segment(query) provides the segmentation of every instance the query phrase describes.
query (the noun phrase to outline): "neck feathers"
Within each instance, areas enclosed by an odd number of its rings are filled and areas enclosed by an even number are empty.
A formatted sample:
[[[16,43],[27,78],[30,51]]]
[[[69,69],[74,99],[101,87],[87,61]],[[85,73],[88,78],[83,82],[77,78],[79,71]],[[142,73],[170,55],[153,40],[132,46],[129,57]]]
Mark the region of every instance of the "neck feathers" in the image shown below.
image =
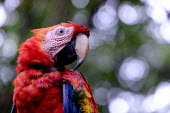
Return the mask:
[[[30,68],[32,66],[38,65],[42,65],[48,68],[51,68],[54,64],[54,63],[50,56],[42,49],[41,44],[42,41],[45,35],[41,34],[37,34],[37,32],[33,37],[27,40],[21,45],[19,50],[18,50],[20,55],[19,56],[17,62],[18,62],[17,71],[19,72],[26,69]],[[34,32],[37,30],[33,31]]]

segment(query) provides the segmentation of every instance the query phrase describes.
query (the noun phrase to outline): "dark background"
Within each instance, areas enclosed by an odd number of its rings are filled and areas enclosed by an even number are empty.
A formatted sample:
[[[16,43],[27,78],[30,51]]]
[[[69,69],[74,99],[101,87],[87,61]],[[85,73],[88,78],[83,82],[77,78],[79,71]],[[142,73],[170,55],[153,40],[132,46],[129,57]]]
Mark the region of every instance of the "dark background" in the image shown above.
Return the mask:
[[[96,101],[99,107],[99,112],[102,113],[170,113],[170,84],[169,80],[170,76],[170,18],[170,0],[87,0],[1,0],[0,3],[0,113],[9,113],[12,102],[13,89],[12,82],[16,75],[15,66],[16,68],[16,61],[18,54],[17,50],[20,44],[33,35],[28,30],[39,28],[52,26],[60,23],[70,21],[87,26],[91,30],[90,43],[90,51],[86,60],[78,70],[82,72],[93,88],[93,93]],[[69,68],[73,68],[72,64]]]

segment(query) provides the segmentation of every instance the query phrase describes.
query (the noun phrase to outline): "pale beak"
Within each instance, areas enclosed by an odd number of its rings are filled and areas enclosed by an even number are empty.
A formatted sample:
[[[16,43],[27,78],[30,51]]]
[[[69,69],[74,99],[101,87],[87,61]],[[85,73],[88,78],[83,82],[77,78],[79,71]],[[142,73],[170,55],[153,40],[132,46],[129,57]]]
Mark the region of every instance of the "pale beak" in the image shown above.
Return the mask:
[[[89,41],[88,37],[84,34],[81,33],[77,35],[76,38],[76,43],[75,50],[77,54],[78,60],[76,66],[74,70],[76,70],[83,62],[87,56],[88,55],[89,45]]]

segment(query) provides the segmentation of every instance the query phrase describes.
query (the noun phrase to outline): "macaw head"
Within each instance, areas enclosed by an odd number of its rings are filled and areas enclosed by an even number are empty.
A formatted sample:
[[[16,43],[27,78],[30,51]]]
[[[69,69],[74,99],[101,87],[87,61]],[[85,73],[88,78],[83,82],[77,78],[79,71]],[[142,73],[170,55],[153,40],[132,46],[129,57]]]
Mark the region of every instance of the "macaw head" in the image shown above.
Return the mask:
[[[30,67],[37,68],[41,67],[42,65],[48,68],[52,67],[53,66],[64,66],[73,62],[77,59],[77,63],[75,69],[77,69],[82,63],[85,59],[88,53],[89,45],[88,36],[89,38],[90,33],[89,29],[81,25],[78,25],[74,23],[70,22],[68,23],[63,23],[50,27],[46,28],[36,29],[31,31],[34,35],[33,37],[25,41],[21,46],[19,50],[20,56],[19,54],[18,61],[18,66],[17,68],[19,72],[23,69],[30,68]]]

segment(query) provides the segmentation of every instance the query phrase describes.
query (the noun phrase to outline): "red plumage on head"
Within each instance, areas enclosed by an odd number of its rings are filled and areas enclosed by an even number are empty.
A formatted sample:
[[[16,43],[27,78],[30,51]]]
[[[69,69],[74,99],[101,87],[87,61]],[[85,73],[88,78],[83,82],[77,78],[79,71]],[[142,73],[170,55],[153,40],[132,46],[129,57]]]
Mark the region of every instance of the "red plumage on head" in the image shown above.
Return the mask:
[[[35,35],[29,39],[28,39],[21,45],[19,50],[18,50],[20,55],[19,56],[17,62],[18,62],[17,71],[19,72],[23,70],[24,69],[28,69],[30,65],[42,64],[50,69],[54,64],[54,62],[50,56],[42,49],[41,45],[43,40],[44,40],[45,36],[46,35],[48,31],[50,31],[59,26],[63,26],[68,27],[73,26],[74,28],[74,30],[72,34],[73,36],[71,37],[73,37],[79,33],[83,33],[87,35],[87,36],[91,35],[89,33],[89,29],[81,25],[80,26],[72,22],[68,22],[70,23],[63,23],[50,27],[38,29],[32,30],[30,31]]]
[[[45,53],[45,52],[41,47],[41,43],[39,38],[41,37],[38,36],[33,36],[33,37],[29,39],[21,45],[21,49],[20,47],[19,52],[20,54],[17,61],[18,62],[17,71],[20,71],[24,69],[28,69],[29,67],[29,66],[38,64],[42,64],[46,66],[47,67],[52,67],[54,62],[53,61],[47,53]]]
[[[72,26],[74,26],[74,28],[73,37],[80,33],[82,33],[88,36],[87,37],[91,36],[90,35],[90,30],[85,27],[82,25],[78,25],[74,23],[69,21]]]

